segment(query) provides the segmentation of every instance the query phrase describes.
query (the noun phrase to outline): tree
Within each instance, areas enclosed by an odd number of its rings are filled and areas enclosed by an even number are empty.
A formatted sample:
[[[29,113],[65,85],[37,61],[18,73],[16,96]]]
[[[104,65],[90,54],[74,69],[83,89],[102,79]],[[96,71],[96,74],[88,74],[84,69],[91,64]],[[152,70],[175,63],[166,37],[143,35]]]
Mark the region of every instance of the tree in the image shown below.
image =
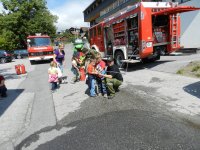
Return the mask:
[[[20,48],[25,48],[26,46],[26,37],[29,35],[33,35],[36,33],[43,33],[47,34],[51,36],[54,36],[56,32],[56,28],[54,24],[57,21],[58,17],[51,14],[49,10],[47,9],[45,0],[0,0],[3,4],[4,8],[7,12],[3,12],[0,16],[0,37],[1,35],[0,44],[4,42],[4,45],[7,49]],[[1,48],[3,45],[0,45]]]

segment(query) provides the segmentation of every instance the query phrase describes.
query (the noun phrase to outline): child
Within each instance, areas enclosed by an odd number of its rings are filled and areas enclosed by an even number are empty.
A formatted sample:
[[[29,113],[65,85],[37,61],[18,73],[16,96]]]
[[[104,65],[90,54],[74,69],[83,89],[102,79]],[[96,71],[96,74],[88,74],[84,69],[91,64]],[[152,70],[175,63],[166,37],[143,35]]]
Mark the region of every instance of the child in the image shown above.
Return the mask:
[[[56,66],[57,66],[55,62],[53,60],[50,64],[50,68],[48,70],[49,78],[49,82],[50,82],[52,86],[51,87],[52,92],[55,91],[56,87],[57,89],[58,76],[58,72]]]
[[[72,59],[72,69],[71,70],[73,73],[74,74],[73,83],[78,82],[80,78],[80,74],[79,69],[77,64],[77,60],[75,56],[73,56]]]
[[[106,98],[107,98],[107,91],[105,82],[105,78],[101,75],[104,75],[106,72],[106,65],[104,61],[103,61],[100,53],[98,53],[96,57],[97,64],[96,65],[96,69],[100,75],[97,77],[97,80],[99,92],[100,93]]]
[[[7,97],[7,92],[6,94],[7,89],[5,85],[5,80],[4,76],[0,74],[0,100],[2,96],[3,97]]]
[[[91,59],[91,61],[87,68],[88,77],[89,83],[90,96],[92,97],[96,97],[97,96],[95,90],[96,75],[98,74],[96,70],[95,69],[96,60],[95,59]]]

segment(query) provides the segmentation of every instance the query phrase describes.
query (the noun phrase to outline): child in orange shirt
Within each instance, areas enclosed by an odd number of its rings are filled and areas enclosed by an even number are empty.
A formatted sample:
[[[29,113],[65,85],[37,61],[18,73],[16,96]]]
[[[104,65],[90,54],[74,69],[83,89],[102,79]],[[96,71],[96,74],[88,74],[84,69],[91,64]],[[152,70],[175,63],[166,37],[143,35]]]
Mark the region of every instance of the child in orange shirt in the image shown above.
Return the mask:
[[[96,70],[95,69],[96,60],[95,59],[91,59],[91,61],[87,68],[88,76],[89,84],[90,96],[92,97],[96,97],[97,96],[95,90],[96,75],[98,74]]]

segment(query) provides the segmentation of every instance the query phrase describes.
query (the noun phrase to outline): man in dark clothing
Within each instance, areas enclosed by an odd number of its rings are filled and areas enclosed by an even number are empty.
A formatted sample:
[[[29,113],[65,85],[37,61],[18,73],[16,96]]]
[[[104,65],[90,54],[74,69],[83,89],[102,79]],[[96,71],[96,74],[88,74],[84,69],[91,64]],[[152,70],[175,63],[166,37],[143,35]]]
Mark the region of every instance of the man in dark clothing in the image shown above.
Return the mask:
[[[121,84],[122,84],[123,80],[122,74],[121,74],[118,66],[114,64],[114,60],[111,58],[108,60],[107,75],[105,75],[106,79],[106,84],[108,89],[109,97],[107,98],[111,99],[116,95],[114,94],[120,90],[118,89]]]
[[[5,77],[4,79],[3,75],[0,74],[0,97],[7,97],[7,94],[6,93],[7,89],[5,85]]]

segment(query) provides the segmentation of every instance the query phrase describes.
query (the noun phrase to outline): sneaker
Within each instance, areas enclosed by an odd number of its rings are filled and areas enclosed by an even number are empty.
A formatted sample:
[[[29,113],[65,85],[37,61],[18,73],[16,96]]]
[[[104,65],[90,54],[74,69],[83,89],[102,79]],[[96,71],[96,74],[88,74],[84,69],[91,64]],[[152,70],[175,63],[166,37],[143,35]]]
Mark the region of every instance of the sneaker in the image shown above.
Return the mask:
[[[77,82],[73,80],[69,83],[74,84]]]
[[[56,89],[50,91],[53,93],[57,92],[56,91]]]
[[[5,94],[0,96],[3,98],[7,97],[7,94]]]
[[[62,79],[59,79],[59,84],[62,84]]]
[[[98,96],[97,95],[93,95],[92,97],[91,95],[89,96],[94,98]]]
[[[108,98],[107,94],[104,94],[103,96],[104,98]]]
[[[119,92],[119,88],[115,88],[115,92]]]
[[[103,94],[102,93],[98,93],[97,96],[103,96]]]
[[[116,96],[115,95],[112,95],[108,96],[108,99],[112,99]]]

